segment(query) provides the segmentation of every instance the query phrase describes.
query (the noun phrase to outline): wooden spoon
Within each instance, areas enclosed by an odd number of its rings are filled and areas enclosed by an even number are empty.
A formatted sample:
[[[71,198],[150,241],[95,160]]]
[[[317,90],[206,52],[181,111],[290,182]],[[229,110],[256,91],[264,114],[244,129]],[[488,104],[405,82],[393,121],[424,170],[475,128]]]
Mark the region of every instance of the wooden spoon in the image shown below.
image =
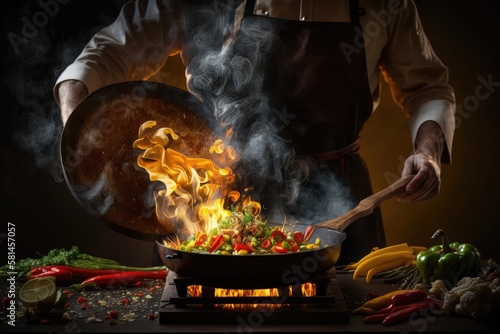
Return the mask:
[[[406,185],[413,179],[414,175],[411,175],[396,181],[386,188],[360,201],[356,207],[340,216],[308,227],[305,232],[305,239],[307,240],[312,234],[316,226],[317,227],[324,227],[337,230],[344,230],[349,225],[358,219],[372,213],[375,207],[378,207],[381,203],[390,198],[403,192],[404,192]]]

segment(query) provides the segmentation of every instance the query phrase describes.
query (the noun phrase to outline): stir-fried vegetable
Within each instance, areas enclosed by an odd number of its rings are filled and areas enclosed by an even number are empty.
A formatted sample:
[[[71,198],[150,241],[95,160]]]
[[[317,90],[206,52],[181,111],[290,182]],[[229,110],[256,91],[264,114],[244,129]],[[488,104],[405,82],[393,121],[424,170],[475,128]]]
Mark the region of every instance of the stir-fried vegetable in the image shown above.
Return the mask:
[[[269,254],[290,253],[319,248],[321,243],[319,238],[310,243],[303,241],[305,240],[303,232],[290,230],[289,232],[278,226],[269,226],[268,223],[261,214],[253,214],[250,206],[243,209],[233,209],[232,214],[224,218],[219,221],[217,227],[207,233],[201,232],[191,236],[180,245],[179,249],[183,251],[192,252],[202,252],[227,255],[232,254],[244,255],[245,254]]]

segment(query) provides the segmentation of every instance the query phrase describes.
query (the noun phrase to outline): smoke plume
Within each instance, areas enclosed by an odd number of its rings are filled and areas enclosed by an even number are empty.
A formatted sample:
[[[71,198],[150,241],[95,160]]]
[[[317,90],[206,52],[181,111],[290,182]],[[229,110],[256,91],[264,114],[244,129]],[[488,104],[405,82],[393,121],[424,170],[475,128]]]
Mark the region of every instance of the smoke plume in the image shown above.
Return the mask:
[[[195,55],[188,66],[188,71],[191,76],[189,90],[200,97],[208,110],[212,111],[219,122],[230,134],[228,141],[240,155],[233,168],[237,177],[237,187],[266,206],[268,217],[280,222],[300,198],[300,203],[308,203],[300,207],[305,211],[300,213],[302,222],[308,221],[312,222],[337,216],[351,206],[348,195],[334,175],[325,170],[319,170],[311,160],[296,155],[292,146],[279,135],[282,125],[276,117],[276,112],[270,104],[269,99],[263,88],[265,58],[280,42],[269,21],[264,18],[254,17],[248,18],[238,31],[234,31],[234,12],[237,2],[222,6],[215,3],[192,10],[188,20],[188,30],[193,34],[188,39],[191,43],[187,49]],[[309,180],[314,170],[314,190],[302,188],[303,184]],[[318,202],[318,195],[327,201]],[[309,205],[313,199],[316,205]]]
[[[263,195],[271,185],[284,187],[286,183],[284,171],[286,164],[293,160],[293,150],[277,134],[275,127],[271,121],[271,112],[266,95],[262,91],[262,84],[261,61],[263,53],[271,49],[274,38],[271,27],[256,22],[247,29],[241,29],[236,44],[232,37],[234,25],[231,19],[234,15],[235,8],[228,4],[221,6],[213,3],[205,8],[199,7],[188,16],[188,30],[194,34],[187,39],[191,42],[189,49],[194,55],[188,67],[188,71],[192,77],[189,83],[189,90],[200,97],[208,110],[212,111],[220,124],[231,133],[228,144],[232,145],[240,155],[233,169],[238,177],[238,190],[251,189],[248,194],[257,200],[264,202]],[[291,197],[286,198],[293,201]]]

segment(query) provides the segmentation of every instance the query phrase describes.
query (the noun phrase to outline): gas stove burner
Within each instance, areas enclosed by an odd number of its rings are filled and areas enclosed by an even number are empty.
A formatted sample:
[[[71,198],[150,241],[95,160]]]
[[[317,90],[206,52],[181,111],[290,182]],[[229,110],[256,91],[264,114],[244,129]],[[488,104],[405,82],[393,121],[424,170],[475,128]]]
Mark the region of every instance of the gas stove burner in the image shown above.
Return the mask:
[[[327,272],[316,275],[307,282],[289,285],[270,286],[266,288],[274,291],[274,295],[263,295],[258,293],[262,291],[261,283],[257,288],[246,285],[238,289],[234,289],[235,283],[225,284],[224,280],[217,284],[211,281],[207,284],[202,278],[186,277],[180,276],[173,272],[169,272],[160,304],[159,324],[205,324],[209,323],[230,324],[254,323],[265,324],[314,323],[345,323],[349,321],[349,313],[338,282],[336,278],[335,267]],[[221,289],[227,293],[220,296]],[[227,284],[233,289],[227,291]]]

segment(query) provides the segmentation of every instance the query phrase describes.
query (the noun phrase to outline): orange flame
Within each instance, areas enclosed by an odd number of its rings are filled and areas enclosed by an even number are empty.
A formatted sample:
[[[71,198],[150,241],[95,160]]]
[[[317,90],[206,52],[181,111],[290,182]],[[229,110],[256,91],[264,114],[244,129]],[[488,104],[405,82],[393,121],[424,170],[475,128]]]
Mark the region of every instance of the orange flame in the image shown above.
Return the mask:
[[[192,234],[207,231],[216,226],[219,219],[231,214],[228,210],[224,209],[224,199],[227,185],[234,181],[234,175],[229,167],[220,168],[210,159],[195,157],[189,157],[171,148],[172,141],[177,141],[180,137],[172,128],[164,127],[155,130],[156,121],[147,121],[141,125],[138,135],[138,139],[134,142],[133,147],[145,151],[137,157],[137,164],[149,173],[150,181],[160,181],[165,185],[165,189],[160,190],[155,194],[156,214],[160,223],[167,223],[174,219],[182,222],[188,233]],[[208,151],[213,154],[223,154],[227,149],[229,156],[234,156],[234,152],[225,148],[222,140],[217,139]],[[233,191],[228,196],[231,200],[239,198],[239,192]],[[260,212],[260,205],[251,203]],[[251,199],[246,199],[248,203]]]
[[[277,288],[263,289],[229,289],[215,288],[214,296],[217,297],[279,297],[279,292]],[[287,304],[217,304],[214,306],[229,309],[239,308],[276,307],[280,307]],[[307,283],[301,284],[301,288],[302,296],[307,297],[316,296],[316,284],[311,283]],[[192,285],[188,287],[188,294],[193,297],[198,297],[202,296],[202,286],[198,285]],[[289,295],[292,295],[292,288],[290,285],[289,290]]]

